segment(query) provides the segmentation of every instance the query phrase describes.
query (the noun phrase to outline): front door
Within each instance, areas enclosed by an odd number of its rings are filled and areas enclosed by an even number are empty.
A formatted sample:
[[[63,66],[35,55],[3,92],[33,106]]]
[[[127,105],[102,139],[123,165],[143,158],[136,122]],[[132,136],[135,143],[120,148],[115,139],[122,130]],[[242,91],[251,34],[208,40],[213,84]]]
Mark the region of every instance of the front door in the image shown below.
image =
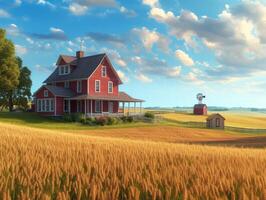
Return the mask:
[[[113,113],[113,102],[108,102],[108,111],[109,113]]]

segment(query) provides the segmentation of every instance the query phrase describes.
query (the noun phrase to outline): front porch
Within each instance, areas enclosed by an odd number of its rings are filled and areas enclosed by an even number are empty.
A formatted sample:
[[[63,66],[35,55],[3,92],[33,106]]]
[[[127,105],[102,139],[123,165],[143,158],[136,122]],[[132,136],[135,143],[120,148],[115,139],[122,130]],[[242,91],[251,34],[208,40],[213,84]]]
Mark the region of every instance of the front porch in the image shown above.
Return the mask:
[[[74,113],[76,112],[83,113],[87,116],[90,117],[111,116],[115,117],[126,116],[133,116],[142,115],[143,111],[142,105],[143,101],[139,99],[135,99],[131,97],[125,93],[123,93],[118,96],[96,96],[82,95],[71,98],[65,99],[64,102],[64,112],[67,113]]]

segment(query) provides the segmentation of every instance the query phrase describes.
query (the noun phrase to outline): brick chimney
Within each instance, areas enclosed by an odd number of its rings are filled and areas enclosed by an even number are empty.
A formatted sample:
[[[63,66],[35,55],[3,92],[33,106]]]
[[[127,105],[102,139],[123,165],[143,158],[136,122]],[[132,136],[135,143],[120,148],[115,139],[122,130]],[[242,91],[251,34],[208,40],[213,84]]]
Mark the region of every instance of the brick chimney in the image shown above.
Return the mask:
[[[84,57],[84,51],[77,51],[76,54],[76,56],[78,59]]]

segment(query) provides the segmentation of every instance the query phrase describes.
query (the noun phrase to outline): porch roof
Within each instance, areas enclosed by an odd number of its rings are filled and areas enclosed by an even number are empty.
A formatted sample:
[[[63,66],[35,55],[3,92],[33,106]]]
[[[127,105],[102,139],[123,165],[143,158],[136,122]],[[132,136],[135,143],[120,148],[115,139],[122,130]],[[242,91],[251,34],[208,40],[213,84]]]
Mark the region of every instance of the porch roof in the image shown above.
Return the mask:
[[[144,100],[134,98],[128,95],[127,93],[123,92],[119,92],[118,96],[104,95],[80,95],[69,98],[71,100],[82,100],[86,99],[91,100],[108,100],[112,101],[129,102],[144,102]]]

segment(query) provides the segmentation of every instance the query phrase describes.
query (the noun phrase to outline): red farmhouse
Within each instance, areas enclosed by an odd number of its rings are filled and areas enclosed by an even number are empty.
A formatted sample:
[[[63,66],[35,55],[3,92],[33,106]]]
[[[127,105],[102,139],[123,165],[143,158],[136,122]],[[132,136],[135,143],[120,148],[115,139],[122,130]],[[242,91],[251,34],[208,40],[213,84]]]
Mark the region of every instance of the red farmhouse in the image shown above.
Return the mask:
[[[44,85],[37,90],[34,94],[35,100],[35,112],[48,116],[61,116],[65,113],[72,113],[81,112],[89,116],[106,115],[112,115],[125,114],[125,103],[128,103],[128,107],[130,107],[130,102],[134,102],[134,110],[136,114],[136,102],[140,103],[140,113],[141,111],[141,104],[143,100],[132,98],[124,92],[119,92],[119,86],[122,82],[106,54],[101,54],[84,57],[84,51],[78,51],[75,56],[70,56],[60,55],[56,64],[57,66],[53,73],[44,81]],[[118,109],[121,102],[123,108],[122,110]]]

